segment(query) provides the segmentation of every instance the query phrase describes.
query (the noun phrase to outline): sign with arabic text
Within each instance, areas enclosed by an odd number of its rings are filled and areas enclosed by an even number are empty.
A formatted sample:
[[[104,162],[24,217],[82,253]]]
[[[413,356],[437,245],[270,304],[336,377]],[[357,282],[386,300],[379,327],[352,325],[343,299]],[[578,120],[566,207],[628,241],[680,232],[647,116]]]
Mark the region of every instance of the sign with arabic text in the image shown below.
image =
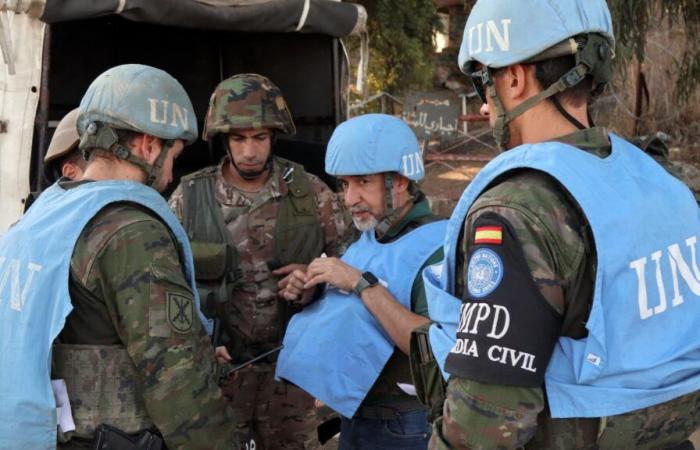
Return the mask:
[[[431,92],[415,92],[405,96],[402,117],[416,133],[419,140],[449,140],[457,138],[461,134],[466,133],[466,124],[459,122],[459,116],[466,113],[466,100],[463,95],[458,94],[446,90]]]

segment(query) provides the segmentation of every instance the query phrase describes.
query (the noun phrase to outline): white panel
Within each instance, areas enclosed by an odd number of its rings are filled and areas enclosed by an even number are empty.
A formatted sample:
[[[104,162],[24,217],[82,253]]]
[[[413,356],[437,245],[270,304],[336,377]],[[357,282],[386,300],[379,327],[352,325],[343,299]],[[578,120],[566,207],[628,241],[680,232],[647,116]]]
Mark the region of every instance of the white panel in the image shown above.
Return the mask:
[[[11,12],[0,12],[5,27],[9,27],[11,34],[11,50],[15,65],[15,75],[9,75],[7,65],[0,57],[0,120],[6,124],[6,132],[0,134],[0,232],[4,231],[21,216],[23,209],[22,199],[28,194],[30,165],[34,122],[38,104],[40,87],[43,41],[46,24],[25,14],[18,14]]]

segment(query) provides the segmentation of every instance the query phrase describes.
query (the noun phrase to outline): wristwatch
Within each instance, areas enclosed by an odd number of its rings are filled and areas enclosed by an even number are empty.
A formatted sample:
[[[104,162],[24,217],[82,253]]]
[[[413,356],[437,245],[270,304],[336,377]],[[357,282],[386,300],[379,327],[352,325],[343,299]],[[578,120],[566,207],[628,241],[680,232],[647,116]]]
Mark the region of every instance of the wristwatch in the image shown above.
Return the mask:
[[[363,273],[352,291],[359,297],[361,297],[361,293],[366,289],[378,285],[379,281],[377,277],[373,274],[368,271]]]

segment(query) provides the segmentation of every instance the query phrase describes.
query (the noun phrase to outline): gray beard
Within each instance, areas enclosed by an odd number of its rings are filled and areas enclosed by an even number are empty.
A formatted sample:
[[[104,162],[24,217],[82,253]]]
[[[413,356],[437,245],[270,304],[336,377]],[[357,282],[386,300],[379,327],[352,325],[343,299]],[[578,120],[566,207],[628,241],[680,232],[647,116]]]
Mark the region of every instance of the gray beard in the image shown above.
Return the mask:
[[[374,216],[370,216],[370,219],[364,220],[357,219],[353,217],[353,224],[359,231],[363,232],[370,231],[374,230],[377,226],[379,222]]]

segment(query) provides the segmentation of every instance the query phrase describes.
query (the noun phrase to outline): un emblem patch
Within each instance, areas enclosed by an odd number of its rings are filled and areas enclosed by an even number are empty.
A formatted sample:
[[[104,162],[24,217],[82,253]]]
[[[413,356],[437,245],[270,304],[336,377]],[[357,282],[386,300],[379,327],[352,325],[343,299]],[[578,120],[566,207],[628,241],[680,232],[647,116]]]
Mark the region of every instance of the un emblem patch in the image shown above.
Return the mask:
[[[495,252],[487,248],[480,248],[474,253],[470,259],[467,274],[467,284],[470,295],[475,298],[482,298],[493,292],[501,283],[503,276],[503,264],[499,255]]]
[[[191,298],[174,293],[168,292],[167,295],[167,317],[168,323],[173,330],[179,333],[186,333],[190,331],[193,325],[194,311],[194,305]]]

